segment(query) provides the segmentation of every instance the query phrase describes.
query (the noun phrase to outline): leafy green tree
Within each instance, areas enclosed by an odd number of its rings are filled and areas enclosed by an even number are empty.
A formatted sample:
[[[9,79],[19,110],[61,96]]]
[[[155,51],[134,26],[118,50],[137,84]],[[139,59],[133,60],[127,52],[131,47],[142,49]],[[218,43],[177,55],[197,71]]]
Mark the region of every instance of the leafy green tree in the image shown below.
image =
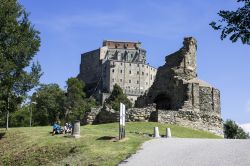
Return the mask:
[[[113,90],[109,98],[105,99],[107,100],[104,102],[111,106],[114,110],[119,111],[120,106],[120,102],[121,103],[125,104],[126,108],[131,108],[132,106],[132,104],[125,94],[123,92],[120,86],[116,84],[115,84],[113,88]]]
[[[229,39],[233,42],[235,42],[239,39],[241,39],[242,43],[250,45],[250,1],[248,0],[237,0],[237,2],[241,2],[244,3],[243,7],[238,8],[236,11],[221,10],[218,14],[221,18],[217,23],[213,21],[210,24],[214,30],[221,30],[221,41],[229,35],[231,35]]]
[[[9,112],[16,110],[18,104],[20,104],[23,100],[23,96],[31,89],[38,85],[39,79],[41,76],[41,66],[37,63],[33,63],[29,72],[27,70],[33,58],[38,51],[40,46],[40,42],[39,33],[34,27],[28,19],[28,15],[22,6],[15,0],[0,0],[0,102],[0,107],[2,114],[6,113],[6,129],[8,129],[8,124]]]
[[[247,133],[239,126],[233,121],[231,120],[227,120],[226,122],[225,120],[224,127],[224,134],[225,138],[232,139],[245,139],[249,138],[249,134]]]
[[[67,85],[67,89],[66,98],[64,105],[65,109],[65,120],[69,121],[80,120],[82,119],[85,111],[89,108],[92,102],[89,98],[87,101],[86,97],[85,88],[85,83],[82,81],[76,78],[70,78],[66,81]],[[88,105],[89,103],[90,105]]]
[[[59,121],[63,119],[63,115],[64,113],[63,109],[63,105],[65,98],[65,92],[56,84],[50,84],[46,85],[41,85],[41,87],[34,93],[31,100],[36,102],[36,105],[33,111],[33,120],[35,125],[50,125],[57,121]]]
[[[13,127],[28,127],[30,124],[30,105],[25,105],[23,106],[16,111],[11,113],[10,118],[10,125]]]

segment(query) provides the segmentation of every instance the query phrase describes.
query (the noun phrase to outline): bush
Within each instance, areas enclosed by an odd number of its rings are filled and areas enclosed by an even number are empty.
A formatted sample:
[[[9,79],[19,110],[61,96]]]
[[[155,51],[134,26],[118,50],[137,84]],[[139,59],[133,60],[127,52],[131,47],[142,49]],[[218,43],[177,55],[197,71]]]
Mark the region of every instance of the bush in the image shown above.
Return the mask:
[[[27,106],[23,106],[22,108],[10,114],[10,126],[13,127],[28,127],[30,124],[30,114],[29,107]]]
[[[224,134],[225,138],[230,139],[245,139],[250,138],[248,133],[247,133],[239,126],[232,120],[226,120],[224,123]]]
[[[112,92],[109,98],[106,99],[105,103],[106,103],[111,106],[114,110],[118,111],[120,106],[120,102],[124,104],[125,104],[126,108],[131,108],[132,106],[132,104],[125,94],[123,92],[120,86],[116,84],[115,84]]]

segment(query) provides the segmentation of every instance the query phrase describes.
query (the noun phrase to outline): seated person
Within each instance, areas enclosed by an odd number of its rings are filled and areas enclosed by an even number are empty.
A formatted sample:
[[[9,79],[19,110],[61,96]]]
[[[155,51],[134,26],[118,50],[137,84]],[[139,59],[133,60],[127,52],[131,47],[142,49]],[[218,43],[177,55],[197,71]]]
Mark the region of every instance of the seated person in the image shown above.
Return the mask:
[[[70,123],[66,123],[65,128],[64,126],[64,130],[65,134],[73,132],[72,131],[72,125]]]
[[[61,134],[61,126],[57,124],[59,123],[55,123],[53,126],[53,130],[52,135],[57,134]]]

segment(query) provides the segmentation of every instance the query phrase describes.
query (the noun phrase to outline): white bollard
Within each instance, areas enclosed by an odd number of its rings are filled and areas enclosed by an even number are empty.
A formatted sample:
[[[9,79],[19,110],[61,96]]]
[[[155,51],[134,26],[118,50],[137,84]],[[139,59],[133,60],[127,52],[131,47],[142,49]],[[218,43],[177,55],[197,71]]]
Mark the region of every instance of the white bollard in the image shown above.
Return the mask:
[[[160,138],[159,131],[158,127],[154,127],[154,138]]]
[[[171,138],[171,132],[170,128],[166,128],[166,138]]]

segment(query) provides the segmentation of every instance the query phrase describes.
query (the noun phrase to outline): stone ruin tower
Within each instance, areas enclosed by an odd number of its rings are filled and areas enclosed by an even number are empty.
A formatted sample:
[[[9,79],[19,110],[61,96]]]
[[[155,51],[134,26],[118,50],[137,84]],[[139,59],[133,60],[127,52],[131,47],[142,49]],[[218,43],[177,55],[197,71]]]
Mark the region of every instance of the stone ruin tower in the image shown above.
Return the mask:
[[[155,80],[148,93],[140,97],[136,102],[136,107],[143,108],[151,106],[155,104],[157,117],[156,121],[164,123],[178,124],[190,127],[209,131],[219,135],[223,135],[223,126],[221,117],[220,98],[220,91],[204,81],[198,79],[196,69],[196,57],[197,43],[195,39],[191,37],[184,38],[183,47],[175,53],[168,55],[165,59],[166,63],[158,69]]]

